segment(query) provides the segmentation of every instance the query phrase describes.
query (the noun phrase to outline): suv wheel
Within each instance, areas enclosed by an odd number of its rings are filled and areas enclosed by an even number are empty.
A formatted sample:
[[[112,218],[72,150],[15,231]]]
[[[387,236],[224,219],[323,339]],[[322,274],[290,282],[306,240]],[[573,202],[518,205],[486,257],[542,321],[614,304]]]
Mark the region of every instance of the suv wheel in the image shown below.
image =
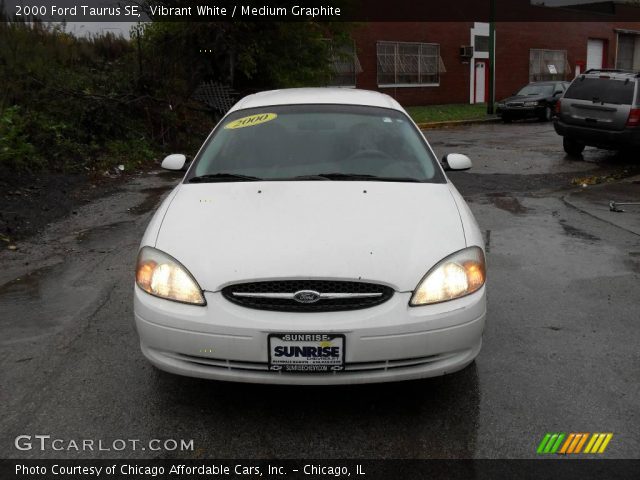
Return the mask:
[[[563,137],[563,146],[566,153],[571,156],[580,157],[585,148],[584,144],[574,139],[567,137]]]
[[[502,117],[502,121],[506,124],[512,123],[512,118],[506,114],[503,114]]]

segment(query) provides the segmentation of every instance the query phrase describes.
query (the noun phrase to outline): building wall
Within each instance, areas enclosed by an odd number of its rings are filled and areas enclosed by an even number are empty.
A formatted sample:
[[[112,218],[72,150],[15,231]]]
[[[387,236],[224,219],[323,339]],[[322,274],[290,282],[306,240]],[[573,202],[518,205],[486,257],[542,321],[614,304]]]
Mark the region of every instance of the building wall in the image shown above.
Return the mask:
[[[470,45],[473,22],[410,22],[400,23],[376,22],[360,25],[353,34],[362,71],[357,77],[356,86],[365,89],[378,90],[390,95],[405,106],[454,103],[470,103],[470,98],[472,70],[468,59],[460,58],[459,50],[462,45]],[[617,39],[616,28],[640,31],[640,22],[599,22],[496,22],[496,99],[504,98],[529,82],[529,61],[531,49],[566,50],[570,71],[566,79],[571,81],[577,62],[587,63],[587,42],[589,38],[605,40],[605,61],[603,67],[615,68]],[[440,44],[440,54],[447,72],[440,74],[440,86],[379,88],[377,84],[377,70],[376,41],[396,41],[435,43]]]
[[[469,101],[469,63],[463,64],[459,56],[460,45],[469,45],[470,28],[474,26],[472,22],[406,22],[402,23],[376,22],[360,26],[354,33],[358,57],[363,71],[357,77],[357,88],[378,90],[391,96],[404,105],[421,105],[451,103],[465,103]],[[376,41],[394,41],[436,43],[440,45],[440,54],[447,72],[440,74],[440,86],[377,88],[377,60]]]
[[[615,24],[608,22],[554,23],[550,24],[509,22],[497,22],[496,27],[496,98],[503,98],[511,94],[529,81],[529,53],[531,49],[566,50],[568,62],[571,70],[566,80],[573,80],[576,63],[586,64],[587,58],[587,44],[589,39],[595,39],[604,40],[605,50],[603,68],[614,68],[616,55],[616,35],[615,28],[622,28],[622,24]]]

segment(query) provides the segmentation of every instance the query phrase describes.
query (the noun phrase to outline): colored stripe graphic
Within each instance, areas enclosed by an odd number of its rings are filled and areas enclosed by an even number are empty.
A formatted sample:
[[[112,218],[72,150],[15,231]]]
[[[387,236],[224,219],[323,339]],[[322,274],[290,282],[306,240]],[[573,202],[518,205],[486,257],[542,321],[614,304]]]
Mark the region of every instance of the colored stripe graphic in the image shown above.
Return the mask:
[[[599,454],[604,452],[612,438],[613,434],[611,433],[594,433],[592,437],[588,443],[584,453]]]
[[[585,442],[589,435],[588,433],[571,433],[568,437],[566,441],[558,453],[561,454],[575,454],[580,453]]]
[[[584,433],[583,432],[582,437],[575,449],[574,453],[579,454],[577,453],[581,453],[583,446],[589,436],[589,433]]]
[[[556,453],[562,442],[565,437],[565,433],[547,433],[542,440],[539,445],[537,451],[538,454],[551,454]]]
[[[537,449],[537,454],[578,454],[582,453],[589,454],[602,454],[606,449],[613,436],[613,433],[571,433],[567,434],[558,432],[551,432],[545,434]]]
[[[545,447],[551,436],[550,432],[549,434],[548,432],[543,438],[538,447],[537,452],[539,454],[545,453],[544,452]]]

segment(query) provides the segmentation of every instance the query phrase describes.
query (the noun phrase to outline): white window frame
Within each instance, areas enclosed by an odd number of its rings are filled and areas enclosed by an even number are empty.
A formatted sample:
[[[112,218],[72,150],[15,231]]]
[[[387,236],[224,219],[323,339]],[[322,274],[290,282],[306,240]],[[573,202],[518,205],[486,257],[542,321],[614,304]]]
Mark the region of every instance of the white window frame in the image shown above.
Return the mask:
[[[440,44],[436,43],[418,42],[386,41],[376,41],[376,56],[377,76],[376,80],[378,88],[392,88],[431,87],[436,87],[440,86],[440,75],[445,72],[441,68]],[[397,64],[398,66],[399,45],[414,45],[422,47],[424,45],[433,47],[437,47],[436,61],[438,82],[416,83],[397,83],[398,71]],[[393,83],[380,83],[379,78],[381,72],[378,59],[380,54],[379,49],[380,45],[394,45],[394,78],[397,80]],[[421,55],[419,52],[418,57],[418,77],[421,78],[421,71],[420,71],[422,63],[420,60]]]

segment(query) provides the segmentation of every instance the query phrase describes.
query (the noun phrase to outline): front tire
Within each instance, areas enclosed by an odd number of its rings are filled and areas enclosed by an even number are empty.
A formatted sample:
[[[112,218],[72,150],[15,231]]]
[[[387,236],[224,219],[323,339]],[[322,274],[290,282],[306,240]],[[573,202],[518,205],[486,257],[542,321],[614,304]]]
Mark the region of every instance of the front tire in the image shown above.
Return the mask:
[[[544,110],[540,115],[539,119],[543,122],[548,122],[552,120],[553,113],[551,107],[547,106]]]
[[[563,137],[563,147],[565,152],[569,155],[575,157],[581,157],[583,152],[585,148],[584,144],[574,139],[567,137]]]
[[[502,118],[503,123],[508,124],[512,123],[512,121],[513,119],[509,116],[503,113]]]

